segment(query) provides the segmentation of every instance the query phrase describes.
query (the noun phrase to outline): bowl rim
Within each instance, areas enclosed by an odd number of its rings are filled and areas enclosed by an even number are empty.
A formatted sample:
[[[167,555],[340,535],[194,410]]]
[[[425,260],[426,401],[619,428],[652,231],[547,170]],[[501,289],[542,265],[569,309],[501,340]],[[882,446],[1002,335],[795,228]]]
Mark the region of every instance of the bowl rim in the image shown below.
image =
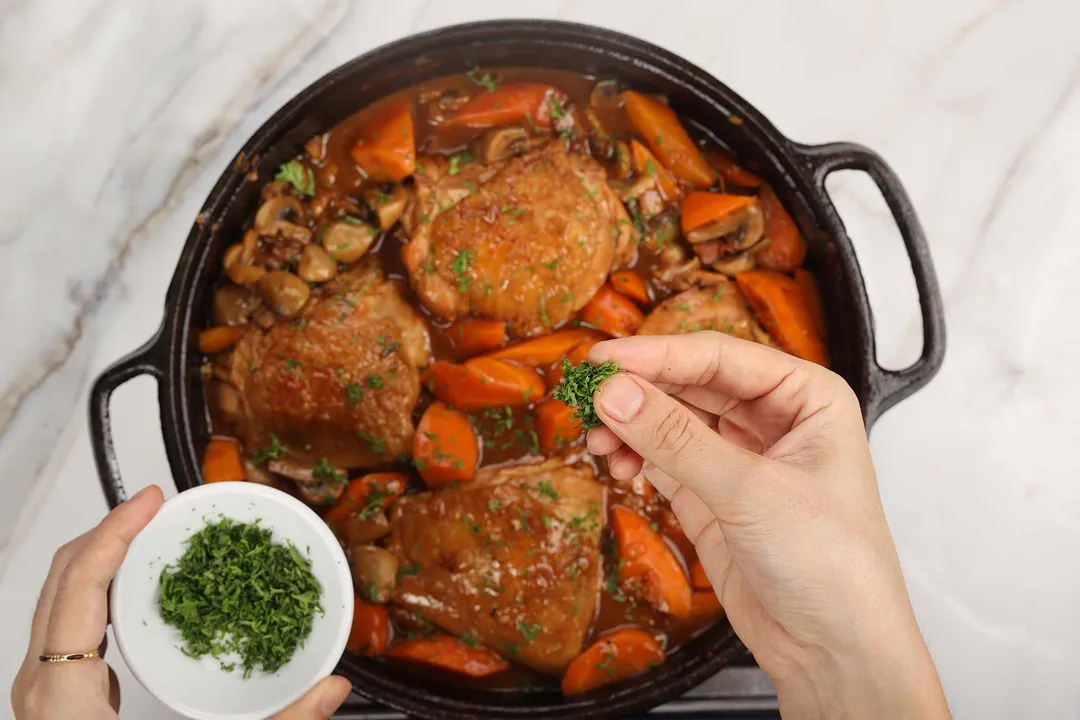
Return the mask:
[[[184,491],[167,500],[133,542],[137,542],[154,523],[167,514],[174,515],[227,496],[257,498],[259,503],[279,505],[313,532],[312,536],[329,550],[335,568],[331,577],[317,577],[323,588],[323,604],[341,602],[344,610],[335,633],[331,651],[321,663],[313,665],[309,680],[299,691],[274,700],[255,710],[235,713],[223,712],[210,712],[192,707],[185,702],[163,697],[154,690],[159,686],[148,679],[138,662],[133,662],[123,623],[111,623],[115,642],[130,672],[151,695],[171,709],[188,717],[210,720],[261,720],[283,710],[307,693],[316,683],[333,672],[344,652],[353,619],[354,595],[348,561],[340,544],[329,528],[313,510],[292,496],[276,489],[248,482],[223,482],[201,485]],[[137,571],[125,559],[110,585],[109,594],[110,617],[121,617],[124,612],[124,593],[126,575]],[[275,537],[274,541],[291,540],[287,537]],[[297,653],[305,652],[305,648],[298,648]]]

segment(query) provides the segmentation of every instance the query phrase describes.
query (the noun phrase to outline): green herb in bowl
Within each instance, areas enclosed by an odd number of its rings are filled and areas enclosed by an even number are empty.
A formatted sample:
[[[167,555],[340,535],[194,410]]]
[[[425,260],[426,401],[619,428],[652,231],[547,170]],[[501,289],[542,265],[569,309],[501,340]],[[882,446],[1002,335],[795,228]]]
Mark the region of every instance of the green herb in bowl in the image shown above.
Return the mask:
[[[195,659],[208,654],[219,659],[223,670],[232,671],[238,663],[226,661],[225,657],[236,657],[246,679],[254,670],[273,674],[289,661],[311,633],[314,616],[323,614],[321,585],[311,572],[311,563],[291,544],[273,543],[270,529],[223,518],[216,522],[210,522],[187,540],[184,554],[175,565],[165,566],[159,578],[158,604],[163,620],[181,632],[181,651]]]
[[[569,360],[564,360],[562,379],[552,395],[576,410],[575,415],[582,429],[586,431],[602,424],[593,406],[593,397],[601,382],[618,372],[619,368],[616,363],[609,361],[599,365],[586,361],[576,365],[571,364]]]

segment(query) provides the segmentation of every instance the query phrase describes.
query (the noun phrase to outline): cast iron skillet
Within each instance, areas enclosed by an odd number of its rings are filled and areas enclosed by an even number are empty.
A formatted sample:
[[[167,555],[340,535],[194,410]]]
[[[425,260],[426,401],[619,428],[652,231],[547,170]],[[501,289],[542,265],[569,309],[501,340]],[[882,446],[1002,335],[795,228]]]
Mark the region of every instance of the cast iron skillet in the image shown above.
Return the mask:
[[[665,50],[629,36],[590,26],[550,21],[498,21],[460,25],[408,37],[361,56],[326,75],[290,101],[257,131],[218,180],[193,226],[166,295],[164,320],[158,332],[142,347],[107,370],[95,381],[90,400],[90,426],[97,468],[110,507],[126,499],[110,431],[109,398],[115,387],[140,374],[151,374],[158,380],[162,432],[176,487],[182,491],[200,483],[200,458],[209,436],[199,371],[198,332],[204,327],[225,247],[241,235],[242,225],[257,207],[260,186],[279,165],[299,152],[305,141],[382,96],[429,79],[464,71],[473,66],[539,66],[617,78],[636,89],[665,94],[678,113],[699,134],[727,146],[750,169],[764,176],[773,186],[809,241],[809,265],[822,285],[834,369],[850,383],[860,399],[867,428],[888,408],[924,386],[941,367],[945,342],[943,308],[926,241],[911,202],[894,173],[877,154],[848,142],[809,147],[789,140],[747,102],[699,68]],[[742,649],[730,628],[722,622],[669,656],[662,666],[631,681],[565,702],[555,687],[528,691],[496,692],[416,677],[368,659],[345,656],[339,668],[364,696],[413,716],[427,718],[612,718],[644,710],[677,697],[723,668]],[[885,370],[876,362],[873,319],[855,252],[824,186],[827,175],[842,168],[866,171],[880,188],[899,228],[914,272],[924,326],[921,359],[902,371]]]

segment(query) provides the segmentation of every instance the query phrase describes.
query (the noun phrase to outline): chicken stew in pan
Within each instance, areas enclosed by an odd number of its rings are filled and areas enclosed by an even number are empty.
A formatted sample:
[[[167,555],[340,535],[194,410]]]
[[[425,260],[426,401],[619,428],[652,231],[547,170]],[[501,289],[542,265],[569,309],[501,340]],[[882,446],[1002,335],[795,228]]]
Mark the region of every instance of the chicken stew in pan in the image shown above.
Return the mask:
[[[667,502],[641,476],[626,484],[609,478],[603,461],[589,455],[571,409],[551,396],[565,360],[581,362],[593,344],[608,337],[715,331],[770,345],[826,365],[825,325],[812,276],[802,268],[806,247],[795,224],[767,183],[717,148],[696,143],[664,99],[621,87],[616,82],[553,70],[475,70],[418,86],[367,107],[309,143],[267,180],[248,228],[226,251],[206,330],[199,337],[212,430],[203,465],[203,481],[245,480],[279,487],[316,508],[347,550],[356,588],[355,618],[348,650],[422,671],[498,689],[557,680],[569,696],[637,675],[724,614]]]

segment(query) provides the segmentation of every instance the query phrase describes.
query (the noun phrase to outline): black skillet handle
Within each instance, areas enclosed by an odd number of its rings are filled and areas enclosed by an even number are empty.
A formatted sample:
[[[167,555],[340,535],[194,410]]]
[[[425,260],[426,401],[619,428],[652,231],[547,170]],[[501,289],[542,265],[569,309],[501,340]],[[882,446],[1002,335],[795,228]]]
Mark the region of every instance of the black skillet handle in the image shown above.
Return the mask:
[[[160,359],[160,347],[163,333],[159,330],[157,334],[139,349],[112,365],[99,376],[91,389],[89,406],[90,416],[90,433],[93,451],[100,481],[110,509],[114,508],[128,498],[120,476],[119,466],[114,450],[110,414],[110,401],[113,391],[121,385],[139,375],[148,374],[154,376],[159,383],[164,382],[165,371]]]
[[[867,427],[881,414],[928,383],[942,365],[945,349],[945,332],[944,309],[925,234],[909,197],[895,173],[880,156],[863,146],[849,143],[832,143],[818,146],[796,145],[795,149],[808,162],[816,188],[827,196],[825,181],[830,173],[839,170],[858,170],[868,174],[880,190],[900,231],[913,271],[922,315],[923,345],[921,357],[913,364],[901,370],[888,370],[881,367],[874,356],[869,367],[871,393],[866,410]]]

